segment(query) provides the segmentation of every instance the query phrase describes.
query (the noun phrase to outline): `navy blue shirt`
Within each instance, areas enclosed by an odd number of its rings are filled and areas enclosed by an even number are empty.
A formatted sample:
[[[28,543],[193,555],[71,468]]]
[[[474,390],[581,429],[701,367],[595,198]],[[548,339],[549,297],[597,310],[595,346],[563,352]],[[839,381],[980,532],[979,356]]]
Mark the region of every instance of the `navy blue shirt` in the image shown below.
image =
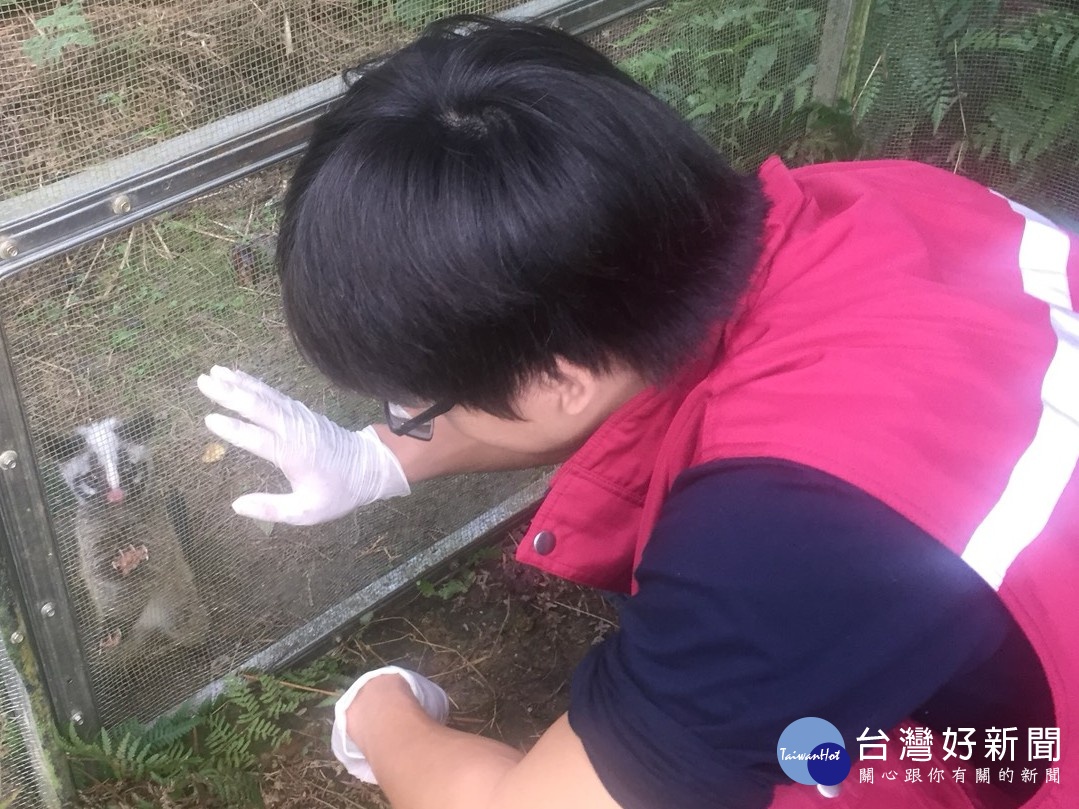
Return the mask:
[[[590,651],[573,677],[569,718],[603,784],[623,809],[754,809],[768,805],[774,785],[786,782],[775,757],[779,735],[790,722],[806,716],[823,717],[839,728],[850,751],[865,728],[890,730],[908,716],[938,728],[1053,724],[1047,684],[1031,648],[991,588],[954,554],[890,508],[852,486],[813,469],[777,460],[720,461],[685,471],[675,483],[637,569],[638,593],[622,603],[619,630]]]

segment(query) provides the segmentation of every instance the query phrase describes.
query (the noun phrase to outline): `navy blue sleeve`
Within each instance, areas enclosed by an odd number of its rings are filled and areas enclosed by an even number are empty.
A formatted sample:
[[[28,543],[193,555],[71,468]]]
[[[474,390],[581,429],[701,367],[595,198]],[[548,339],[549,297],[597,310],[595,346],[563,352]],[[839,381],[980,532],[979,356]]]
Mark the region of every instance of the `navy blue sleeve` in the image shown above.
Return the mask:
[[[951,552],[885,505],[855,488],[815,470],[775,461],[717,462],[686,471],[675,484],[637,570],[639,589],[620,609],[620,629],[591,650],[573,676],[569,718],[602,782],[623,809],[754,809],[768,805],[774,785],[784,781],[776,759],[776,746],[782,730],[795,719],[819,715],[838,727],[851,750],[864,727],[891,729],[950,682],[990,660],[1013,630],[1013,622],[991,589]]]

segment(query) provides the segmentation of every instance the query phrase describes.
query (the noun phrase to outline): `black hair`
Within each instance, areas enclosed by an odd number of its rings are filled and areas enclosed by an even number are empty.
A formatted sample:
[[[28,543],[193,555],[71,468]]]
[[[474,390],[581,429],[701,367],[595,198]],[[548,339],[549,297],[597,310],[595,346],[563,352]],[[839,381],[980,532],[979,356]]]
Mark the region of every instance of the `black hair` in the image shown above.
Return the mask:
[[[286,318],[301,352],[336,383],[356,391],[405,403],[450,402],[509,417],[519,388],[540,373],[556,374],[557,357],[598,372],[622,363],[657,382],[688,359],[717,320],[729,315],[756,262],[766,206],[757,178],[739,174],[677,114],[590,47],[567,34],[536,24],[457,15],[430,26],[417,40],[382,60],[349,73],[352,85],[336,106],[319,119],[287,195],[278,248]]]

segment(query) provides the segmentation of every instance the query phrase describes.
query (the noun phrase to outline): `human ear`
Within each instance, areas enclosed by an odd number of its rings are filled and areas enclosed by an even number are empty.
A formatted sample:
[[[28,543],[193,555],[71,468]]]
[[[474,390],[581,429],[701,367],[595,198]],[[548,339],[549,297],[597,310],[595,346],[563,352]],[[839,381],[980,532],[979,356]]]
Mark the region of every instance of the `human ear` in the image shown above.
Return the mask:
[[[596,374],[590,370],[569,361],[559,356],[556,360],[557,375],[548,376],[544,383],[551,396],[555,397],[555,403],[565,415],[577,416],[587,410],[592,403],[597,393],[598,381]]]

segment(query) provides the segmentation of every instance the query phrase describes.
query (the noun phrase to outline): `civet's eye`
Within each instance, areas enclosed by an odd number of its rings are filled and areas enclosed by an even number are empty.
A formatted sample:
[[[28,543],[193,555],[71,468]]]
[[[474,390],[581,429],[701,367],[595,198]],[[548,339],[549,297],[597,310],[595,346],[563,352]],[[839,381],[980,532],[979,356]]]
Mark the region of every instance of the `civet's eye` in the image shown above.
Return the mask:
[[[98,475],[91,471],[78,476],[75,480],[75,486],[78,493],[85,497],[89,497],[93,496],[102,490],[102,483]]]

